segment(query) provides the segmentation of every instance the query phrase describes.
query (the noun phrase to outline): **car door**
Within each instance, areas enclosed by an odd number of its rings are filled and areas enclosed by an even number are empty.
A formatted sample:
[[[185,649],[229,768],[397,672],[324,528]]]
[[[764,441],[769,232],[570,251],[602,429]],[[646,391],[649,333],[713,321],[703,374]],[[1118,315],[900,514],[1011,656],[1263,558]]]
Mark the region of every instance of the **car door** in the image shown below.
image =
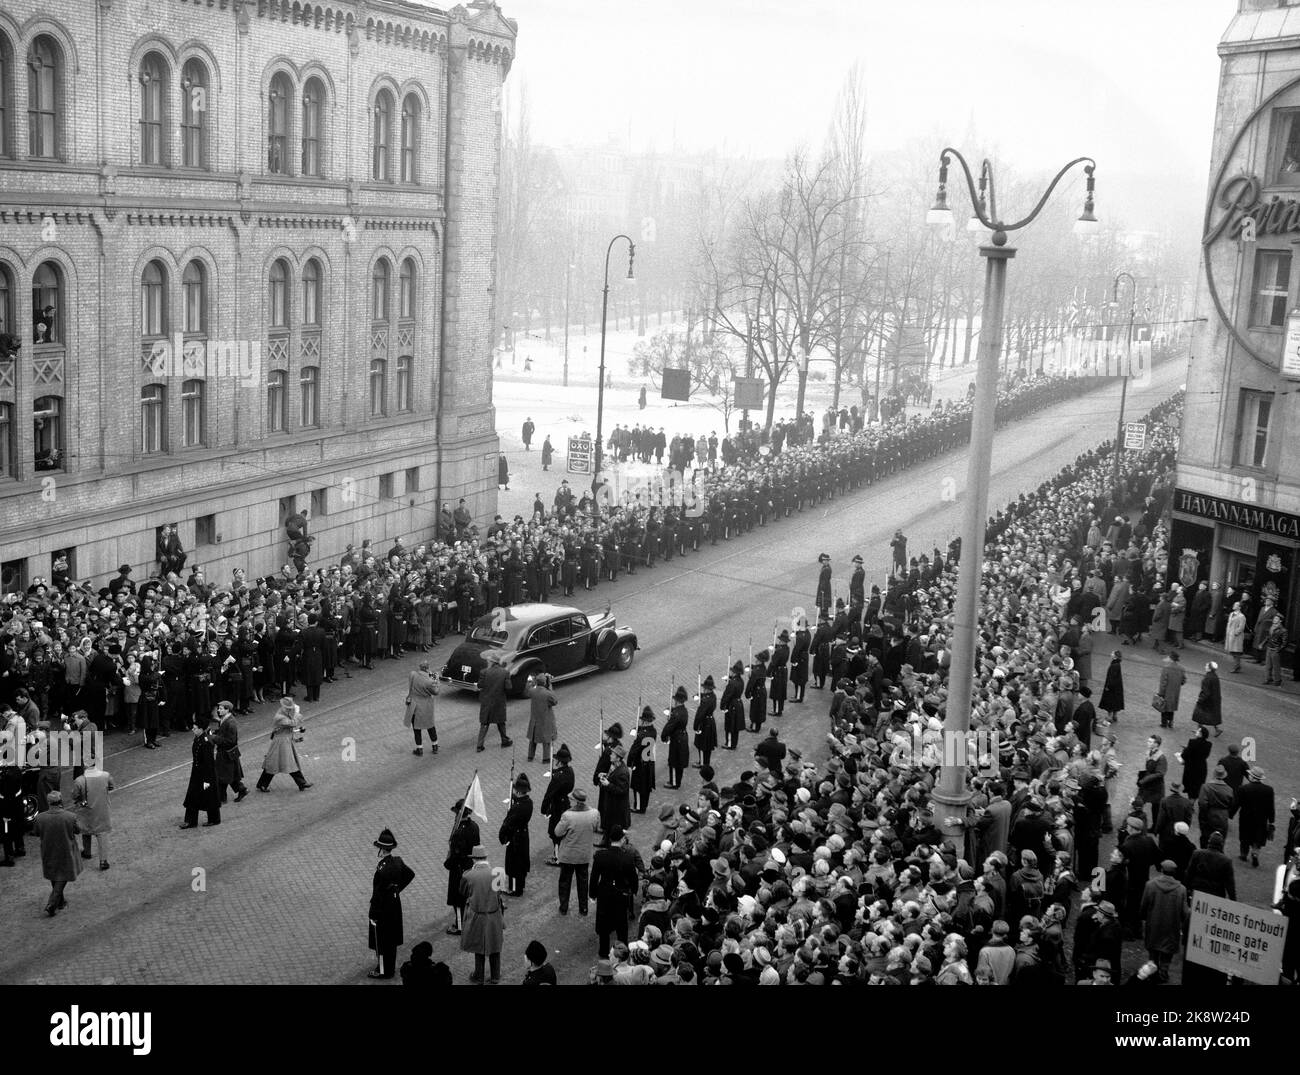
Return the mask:
[[[554,672],[559,652],[555,646],[556,638],[553,622],[546,622],[531,628],[525,636],[522,650],[524,656],[540,661],[546,671]],[[562,645],[565,639],[559,639]]]
[[[573,661],[571,671],[594,661],[593,650],[593,638],[589,622],[584,614],[569,614],[566,627],[569,635],[568,649]]]

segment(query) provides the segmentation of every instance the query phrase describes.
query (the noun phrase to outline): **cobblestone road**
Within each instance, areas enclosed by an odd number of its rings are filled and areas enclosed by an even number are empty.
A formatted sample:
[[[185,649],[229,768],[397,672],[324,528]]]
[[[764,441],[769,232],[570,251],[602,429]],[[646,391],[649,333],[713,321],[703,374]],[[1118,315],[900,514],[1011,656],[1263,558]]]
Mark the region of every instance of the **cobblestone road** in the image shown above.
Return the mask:
[[[416,659],[408,657],[328,686],[322,702],[303,707],[309,719],[304,770],[316,786],[300,794],[286,778],[224,811],[221,827],[177,830],[188,769],[188,736],[174,736],[156,753],[109,739],[109,768],[116,778],[111,871],[88,870],[69,889],[69,909],[52,920],[42,914],[46,892],[34,841],[17,869],[0,872],[0,891],[8,928],[0,956],[0,981],[66,983],[329,983],[363,981],[372,959],[366,948],[366,913],[377,832],[391,826],[416,879],[404,895],[407,946],[427,937],[463,983],[471,962],[443,932],[447,919],[444,857],[452,804],[479,768],[491,821],[482,831],[495,863],[502,861],[498,835],[513,754],[494,745],[476,756],[477,705],[469,695],[439,698],[440,755],[415,758],[400,716],[406,674]],[[768,643],[774,619],[788,620],[792,606],[812,604],[818,551],[831,553],[842,589],[852,554],[863,553],[870,582],[885,575],[891,531],[901,525],[917,551],[949,540],[961,506],[941,498],[944,478],[964,483],[965,457],[960,451],[781,523],[597,589],[583,607],[599,608],[612,599],[619,620],[638,630],[643,648],[629,672],[602,674],[560,687],[559,732],[573,750],[580,781],[589,779],[600,716],[632,725],[641,701],[663,709],[674,682],[723,671],[727,657]],[[995,451],[991,502],[996,506],[1044,479],[1111,431],[1118,386],[1001,430]],[[523,946],[535,936],[549,944],[562,983],[584,980],[596,947],[589,920],[555,916],[554,871],[543,868],[545,829],[538,815],[532,825],[534,866],[525,896],[509,901],[505,959],[507,981],[522,977]],[[1263,688],[1257,668],[1223,678],[1227,735],[1254,734],[1283,812],[1296,784],[1295,687],[1288,682],[1285,695]],[[827,697],[811,690],[806,706],[790,705],[778,723],[784,740],[822,758]],[[1131,774],[1155,719],[1136,704],[1120,725],[1121,755]],[[1128,697],[1148,697],[1156,676],[1154,652],[1126,652]],[[270,705],[243,724],[245,766],[257,773],[270,723]],[[1133,416],[1177,388],[1178,372],[1167,368],[1128,401]],[[1267,900],[1272,870],[1239,868],[1240,897],[1259,906]],[[669,794],[660,787],[646,820],[636,816],[632,837],[645,850],[659,830],[653,813]],[[714,755],[721,783],[752,764],[744,741],[739,752]],[[514,759],[533,779],[535,801],[541,802],[544,765],[525,766],[521,749]],[[513,703],[509,722],[521,748],[527,705]],[[1184,661],[1192,674],[1206,658],[1192,650]],[[683,801],[691,801],[698,774],[689,770]],[[1174,731],[1179,746],[1189,727],[1185,713]],[[451,648],[445,641],[432,655],[442,661]],[[1193,673],[1185,693],[1194,699],[1198,676]],[[1275,844],[1265,865],[1277,865]]]

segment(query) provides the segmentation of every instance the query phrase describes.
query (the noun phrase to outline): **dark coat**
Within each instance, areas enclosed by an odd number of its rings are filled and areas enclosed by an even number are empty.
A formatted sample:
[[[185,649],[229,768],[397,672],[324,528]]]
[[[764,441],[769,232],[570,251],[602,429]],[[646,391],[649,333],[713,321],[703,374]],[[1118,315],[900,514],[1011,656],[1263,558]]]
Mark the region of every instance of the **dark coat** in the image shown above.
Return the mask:
[[[714,714],[716,709],[717,699],[713,690],[706,690],[702,693],[693,719],[694,743],[697,749],[708,752],[716,748],[718,742],[717,725]]]
[[[829,608],[832,603],[831,584],[832,572],[829,564],[825,564],[820,568],[814,603],[819,608]]]
[[[628,758],[628,765],[631,772],[631,789],[646,800],[651,792],[656,788],[655,772],[654,745],[656,741],[656,730],[653,724],[643,724],[638,727]]]
[[[555,826],[561,816],[571,805],[569,796],[575,785],[575,772],[569,765],[557,765],[553,771],[541,804],[541,813],[549,818],[548,834],[553,840]]]
[[[463,875],[473,865],[472,850],[480,841],[480,834],[478,826],[471,815],[466,814],[449,839],[448,856],[443,865],[449,872],[449,883],[447,901],[448,906],[458,907],[465,905],[461,882]]]
[[[299,661],[299,677],[304,686],[318,686],[324,681],[324,652],[326,641],[326,632],[320,626],[310,626],[301,632],[299,639],[301,650]]]
[[[784,703],[787,697],[788,665],[791,651],[786,643],[779,642],[773,647],[769,670],[771,681],[768,692],[770,700],[774,702]]]
[[[400,894],[414,878],[415,874],[399,857],[390,854],[381,859],[377,865],[372,881],[372,896],[369,907],[368,945],[371,950],[400,946],[404,942],[401,898]]]
[[[756,661],[752,667],[749,679],[745,689],[745,697],[750,700],[749,713],[749,719],[750,725],[756,728],[761,727],[765,721],[766,717],[767,692],[766,685],[766,666],[760,661]]]
[[[608,774],[608,783],[604,786],[600,816],[602,829],[607,832],[612,825],[618,825],[626,829],[631,825],[630,793],[631,781],[631,772],[626,764],[619,762],[612,765]]]
[[[1147,882],[1141,899],[1140,916],[1145,921],[1145,945],[1148,951],[1169,955],[1178,951],[1181,946],[1182,931],[1187,918],[1186,889],[1176,878],[1161,874]]]
[[[1269,785],[1255,781],[1247,781],[1237,793],[1238,824],[1242,847],[1261,847],[1270,840],[1275,820],[1274,791]]]
[[[631,914],[633,896],[639,883],[634,852],[625,847],[603,847],[593,854],[589,885],[591,897],[597,904],[595,929],[606,933],[626,924]]]
[[[233,715],[227,715],[219,724],[214,734],[215,746],[215,771],[218,782],[226,784],[235,784],[243,779],[243,771],[241,761],[241,753],[238,745],[239,733],[238,725]]]
[[[1232,860],[1224,853],[1208,849],[1199,849],[1193,853],[1186,869],[1185,878],[1186,887],[1189,892],[1203,892],[1232,900],[1236,899],[1234,870]]]
[[[1208,771],[1208,757],[1211,751],[1211,745],[1208,739],[1203,739],[1198,736],[1191,739],[1181,752],[1183,761],[1183,785],[1188,797],[1195,800],[1206,780]]]
[[[796,686],[807,686],[809,670],[809,660],[811,649],[811,636],[805,627],[796,632],[790,656],[790,666],[789,679],[790,683]]]
[[[724,729],[729,736],[738,736],[745,724],[744,693],[744,681],[739,675],[729,675],[720,704],[724,718]]]
[[[1222,723],[1221,686],[1216,672],[1212,669],[1204,675],[1192,717],[1194,723],[1217,727]]]
[[[1112,659],[1107,671],[1104,685],[1100,700],[1100,708],[1107,712],[1119,712],[1125,709],[1124,687],[1121,663],[1118,659]]]
[[[530,844],[528,826],[534,811],[534,805],[529,795],[523,794],[512,802],[499,830],[499,842],[506,847],[504,866],[508,877],[519,879],[526,877],[530,867]]]
[[[206,732],[194,736],[192,744],[192,767],[186,794],[183,805],[186,810],[212,812],[219,809],[219,790],[217,784],[214,741]]]
[[[490,663],[485,665],[479,676],[480,725],[505,724],[507,720],[507,691],[509,680],[509,672],[502,666]]]
[[[1221,780],[1212,780],[1202,787],[1198,796],[1198,820],[1203,838],[1207,838],[1210,832],[1217,831],[1226,835],[1236,800],[1236,796],[1232,788]]]
[[[690,744],[688,735],[689,717],[685,704],[674,704],[660,737],[663,742],[669,744],[668,765],[671,769],[683,769],[690,764]]]

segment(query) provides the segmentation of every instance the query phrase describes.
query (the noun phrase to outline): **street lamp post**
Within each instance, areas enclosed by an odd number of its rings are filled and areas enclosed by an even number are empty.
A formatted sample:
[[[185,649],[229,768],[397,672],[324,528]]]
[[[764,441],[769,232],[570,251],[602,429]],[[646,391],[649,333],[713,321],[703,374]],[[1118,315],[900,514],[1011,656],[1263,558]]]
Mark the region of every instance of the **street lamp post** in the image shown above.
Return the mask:
[[[626,240],[629,248],[627,280],[634,280],[633,266],[635,253],[634,243],[628,236],[621,234],[614,237],[608,245],[604,268],[604,279],[602,309],[600,355],[598,377],[598,406],[596,432],[596,442],[594,446],[594,472],[592,484],[593,502],[593,518],[600,519],[600,497],[597,490],[601,478],[603,447],[603,397],[605,385],[605,359],[607,314],[610,289],[609,284],[609,262],[614,244],[620,239]]]
[[[1112,304],[1118,307],[1118,289],[1121,277],[1127,277],[1131,285],[1130,306],[1128,321],[1124,372],[1122,379],[1121,395],[1116,440],[1113,456],[1112,490],[1118,497],[1120,460],[1123,449],[1124,421],[1128,378],[1131,365],[1132,343],[1137,283],[1134,277],[1126,271],[1122,271],[1117,274],[1113,283]]]
[[[566,263],[566,282],[565,305],[564,347],[563,386],[568,387],[570,317],[571,271],[574,267],[570,258]]]
[[[993,171],[989,161],[984,159],[977,184],[965,159],[955,149],[945,148],[942,153],[936,202],[927,215],[927,223],[949,229],[954,226],[953,214],[947,203],[947,175],[950,158],[957,158],[967,181],[976,220],[992,233],[990,245],[980,246],[980,255],[986,259],[986,281],[976,375],[976,388],[961,540],[951,662],[944,734],[945,742],[941,779],[931,797],[945,809],[935,813],[946,836],[961,840],[969,798],[965,745],[969,730],[979,623],[979,604],[992,451],[995,427],[999,350],[1002,336],[1007,264],[1016,251],[1006,245],[1008,234],[1032,223],[1061,179],[1074,165],[1083,164],[1087,179],[1083,211],[1075,226],[1076,235],[1089,235],[1097,229],[1093,200],[1095,161],[1087,157],[1076,158],[1060,169],[1028,216],[1014,223],[1004,223],[998,215]]]

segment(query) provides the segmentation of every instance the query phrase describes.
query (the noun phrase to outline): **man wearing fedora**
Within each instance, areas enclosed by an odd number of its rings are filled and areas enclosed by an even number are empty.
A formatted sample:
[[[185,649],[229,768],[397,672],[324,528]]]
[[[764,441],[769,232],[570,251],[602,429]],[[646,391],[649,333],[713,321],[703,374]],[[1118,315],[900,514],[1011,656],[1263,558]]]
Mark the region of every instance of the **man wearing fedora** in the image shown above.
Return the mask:
[[[850,599],[850,605],[859,611],[859,615],[866,604],[865,593],[865,578],[864,559],[859,553],[851,559],[854,566],[849,585]]]
[[[374,844],[378,851],[378,861],[372,881],[372,895],[369,907],[369,923],[368,938],[369,948],[376,952],[377,962],[375,969],[367,973],[370,979],[392,979],[395,973],[397,949],[403,942],[402,910],[400,894],[414,878],[415,874],[401,859],[392,854],[398,843],[390,829],[384,828]]]
[[[608,959],[612,933],[625,945],[628,938],[628,926],[633,897],[639,881],[634,853],[625,846],[624,831],[620,825],[613,825],[607,831],[608,844],[596,851],[593,857],[590,884],[591,897],[597,901],[596,928],[598,939],[598,955],[600,959]]]
[[[588,806],[586,790],[574,787],[569,793],[572,803],[558,818],[554,828],[560,872],[558,887],[559,915],[567,915],[571,883],[576,874],[577,886],[578,913],[585,917],[588,913],[589,871],[594,851],[596,812]]]
[[[495,725],[499,733],[501,747],[510,747],[513,741],[506,734],[507,716],[507,694],[509,674],[498,652],[490,649],[483,652],[484,664],[479,677],[480,726],[476,746],[476,752],[482,752],[489,726]]]
[[[1273,838],[1275,826],[1275,798],[1273,788],[1265,783],[1263,770],[1257,766],[1251,766],[1247,772],[1247,779],[1238,790],[1234,809],[1238,812],[1240,847],[1240,860],[1244,862],[1249,857],[1252,867],[1259,867],[1259,850]]]
[[[485,984],[485,963],[489,964],[490,978],[486,984],[498,984],[501,980],[500,958],[504,940],[504,904],[490,865],[486,848],[480,844],[473,847],[471,854],[472,866],[463,876],[460,882],[465,914],[465,927],[461,939],[461,951],[474,954],[475,968],[469,980],[474,984]]]

